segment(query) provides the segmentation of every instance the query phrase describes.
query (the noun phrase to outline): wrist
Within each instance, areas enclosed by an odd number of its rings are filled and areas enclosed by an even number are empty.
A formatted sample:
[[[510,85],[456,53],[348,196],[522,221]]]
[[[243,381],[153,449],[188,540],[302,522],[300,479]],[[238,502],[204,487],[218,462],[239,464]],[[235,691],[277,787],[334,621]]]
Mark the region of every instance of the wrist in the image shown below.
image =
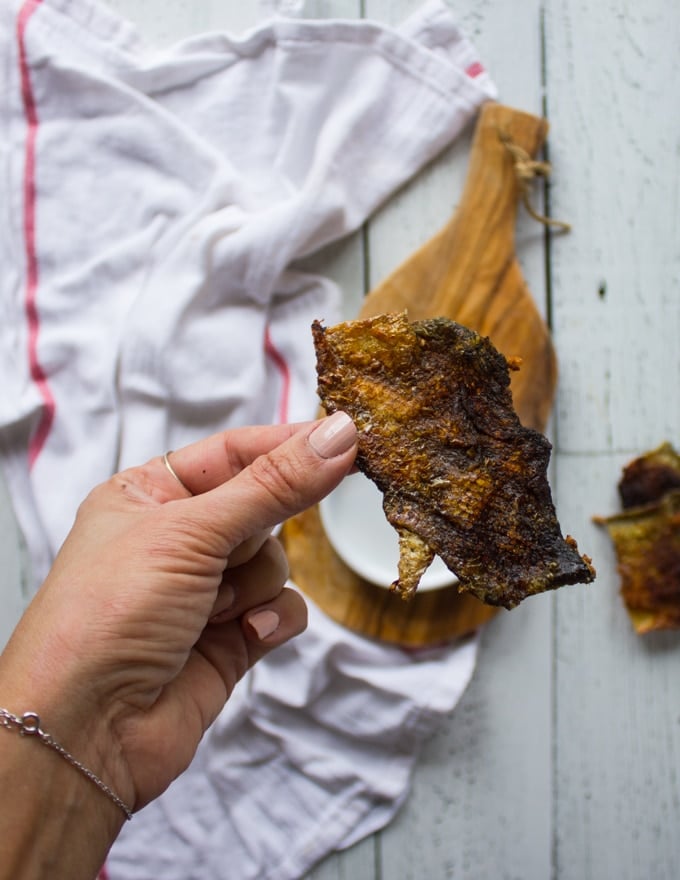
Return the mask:
[[[86,776],[80,773],[35,733],[21,733],[21,725],[15,724],[14,711],[10,717],[0,717],[0,788],[7,808],[0,810],[0,861],[10,876],[24,880],[47,877],[91,880],[98,872],[124,820],[124,814],[115,804],[103,796]],[[28,731],[33,730],[34,719],[16,719],[28,723]]]
[[[42,729],[39,715],[34,712],[26,712],[19,716],[0,706],[0,726],[5,728],[9,732],[35,740],[41,745],[52,750],[55,754],[80,773],[106,796],[113,803],[122,811],[128,820],[132,818],[132,811],[111,788],[92,771],[74,756],[48,732]]]
[[[122,802],[132,808],[136,799],[134,786],[114,731],[113,707],[100,693],[101,676],[93,669],[88,669],[88,660],[95,652],[70,636],[67,620],[60,629],[58,621],[47,631],[39,627],[41,612],[38,595],[21,620],[0,657],[0,705],[19,717],[32,712],[40,717],[40,725],[68,754],[118,796]],[[105,794],[75,766],[69,767],[57,750],[50,749],[54,761],[62,762],[71,773],[83,776],[83,782],[92,788],[90,794],[105,799]],[[36,742],[26,743],[37,748],[42,745],[36,736]]]
[[[46,638],[27,652],[26,645],[36,644],[18,630],[0,657],[0,705],[20,721],[25,714],[35,714],[36,719],[29,719],[22,732],[19,725],[5,723],[6,730],[0,730],[3,746],[8,746],[9,739],[21,741],[22,756],[34,756],[48,773],[47,782],[57,777],[81,777],[68,788],[74,798],[95,811],[100,820],[105,820],[105,812],[111,811],[113,822],[105,822],[117,831],[135,802],[134,788],[105,707],[98,703],[95,690],[89,686],[89,678],[80,665],[73,662],[73,651],[60,654],[51,638]],[[106,811],[94,807],[98,799],[105,803]]]

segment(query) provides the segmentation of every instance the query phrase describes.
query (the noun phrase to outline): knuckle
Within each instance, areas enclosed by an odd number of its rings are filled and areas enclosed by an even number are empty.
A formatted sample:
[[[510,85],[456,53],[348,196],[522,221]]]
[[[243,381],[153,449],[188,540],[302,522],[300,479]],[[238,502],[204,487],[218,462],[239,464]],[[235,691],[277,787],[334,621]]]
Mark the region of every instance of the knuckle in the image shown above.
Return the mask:
[[[146,554],[150,560],[171,563],[174,570],[194,574],[200,573],[216,577],[221,575],[226,564],[226,560],[220,534],[207,523],[201,522],[192,511],[186,509],[172,510],[162,506],[155,514],[153,519],[149,521],[145,536]]]
[[[270,453],[265,453],[256,459],[251,466],[251,474],[253,479],[270,495],[280,504],[285,507],[297,507],[303,498],[303,470],[299,462],[295,459]]]

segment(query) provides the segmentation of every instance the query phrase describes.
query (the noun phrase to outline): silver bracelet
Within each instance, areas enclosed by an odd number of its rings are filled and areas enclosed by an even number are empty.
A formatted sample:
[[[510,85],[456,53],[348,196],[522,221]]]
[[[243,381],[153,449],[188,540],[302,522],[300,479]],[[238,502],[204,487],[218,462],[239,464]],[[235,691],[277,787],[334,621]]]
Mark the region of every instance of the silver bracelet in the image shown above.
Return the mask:
[[[20,717],[10,713],[7,709],[0,708],[0,725],[10,731],[16,731],[22,736],[37,737],[40,742],[57,752],[60,756],[85,776],[124,812],[128,821],[134,816],[131,810],[107,785],[69,753],[66,749],[40,728],[40,718],[35,712],[26,712]]]

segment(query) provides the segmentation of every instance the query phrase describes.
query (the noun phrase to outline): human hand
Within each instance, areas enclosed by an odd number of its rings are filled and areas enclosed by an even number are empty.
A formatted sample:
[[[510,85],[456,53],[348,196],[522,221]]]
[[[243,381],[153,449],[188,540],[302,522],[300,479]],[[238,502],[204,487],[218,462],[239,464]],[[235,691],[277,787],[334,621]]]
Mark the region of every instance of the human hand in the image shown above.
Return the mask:
[[[303,630],[307,620],[304,602],[295,591],[283,588],[288,572],[283,550],[270,533],[274,525],[314,504],[335,487],[352,466],[356,450],[356,431],[344,413],[306,425],[247,428],[229,431],[172,453],[171,462],[181,484],[158,459],[120,473],[94,490],[82,504],[73,527],[47,579],[21,621],[0,662],[0,686],[5,704],[17,711],[39,711],[45,728],[136,810],[160,794],[191,761],[203,733],[219,713],[237,681],[261,656]]]

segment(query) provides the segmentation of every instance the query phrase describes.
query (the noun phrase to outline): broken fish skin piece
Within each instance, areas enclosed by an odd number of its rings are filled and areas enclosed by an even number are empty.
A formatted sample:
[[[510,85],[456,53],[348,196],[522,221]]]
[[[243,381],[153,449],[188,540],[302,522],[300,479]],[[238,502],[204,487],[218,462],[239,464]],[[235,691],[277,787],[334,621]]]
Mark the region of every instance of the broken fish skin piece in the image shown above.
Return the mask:
[[[658,447],[630,461],[623,469],[618,488],[624,512],[607,517],[593,517],[596,523],[607,528],[617,557],[621,596],[634,628],[639,635],[658,630],[680,628],[680,456],[668,441]]]
[[[669,442],[665,442],[655,449],[634,459],[624,468],[618,486],[619,495],[624,509],[660,500],[666,492],[680,488],[680,456]]]
[[[468,591],[487,604],[512,608],[528,596],[565,585],[591,582],[596,574],[588,558],[579,555],[574,539],[562,537],[546,476],[551,447],[545,436],[521,425],[512,405],[508,363],[487,338],[444,317],[409,322],[405,314],[391,314],[325,327],[317,320],[311,325],[317,357],[318,393],[328,414],[341,409],[349,413],[358,428],[357,467],[376,483],[383,494],[384,513],[400,537],[399,577],[392,587],[407,599],[414,594],[421,576],[436,552],[459,580],[459,590]]]
[[[644,505],[638,505],[615,515],[595,518],[595,522],[605,526],[614,545],[621,584],[621,595],[634,628],[639,635],[658,630],[680,628],[680,490],[665,492],[660,500]]]

